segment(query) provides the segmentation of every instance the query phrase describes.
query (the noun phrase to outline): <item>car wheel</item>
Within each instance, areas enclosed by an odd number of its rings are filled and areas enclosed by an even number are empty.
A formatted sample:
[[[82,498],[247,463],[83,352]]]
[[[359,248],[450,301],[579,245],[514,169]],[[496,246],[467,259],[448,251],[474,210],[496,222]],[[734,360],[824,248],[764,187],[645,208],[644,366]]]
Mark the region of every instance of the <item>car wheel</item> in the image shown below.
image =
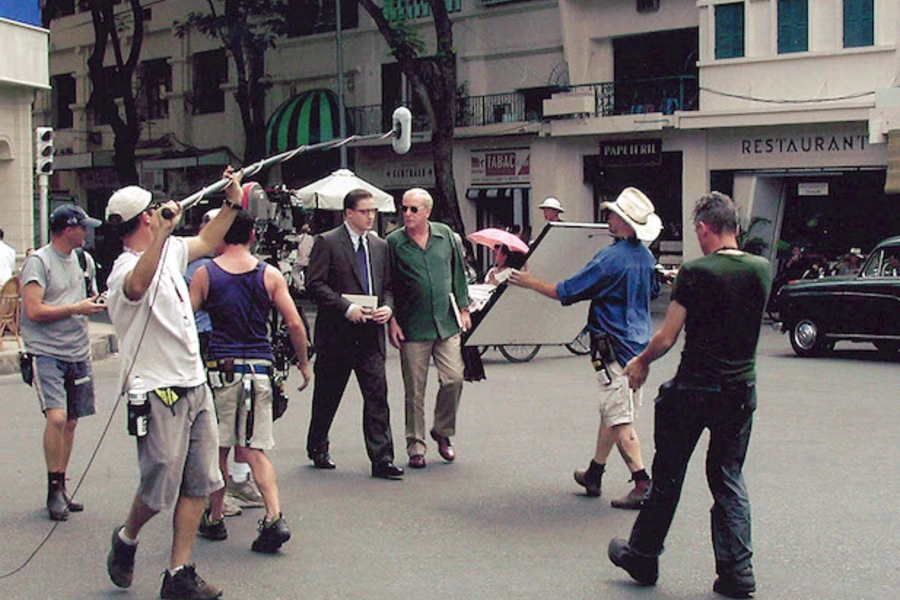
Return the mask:
[[[833,342],[829,342],[824,338],[824,333],[814,319],[810,318],[802,318],[795,323],[791,328],[790,333],[790,339],[791,345],[795,353],[801,357],[820,356],[833,348]]]

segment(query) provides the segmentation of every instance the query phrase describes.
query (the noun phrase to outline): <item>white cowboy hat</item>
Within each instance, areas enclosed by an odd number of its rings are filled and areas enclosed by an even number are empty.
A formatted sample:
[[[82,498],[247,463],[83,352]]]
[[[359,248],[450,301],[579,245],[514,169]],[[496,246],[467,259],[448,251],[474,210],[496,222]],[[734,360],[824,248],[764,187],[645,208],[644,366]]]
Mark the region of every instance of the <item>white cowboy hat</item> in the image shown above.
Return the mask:
[[[662,230],[662,222],[659,216],[654,213],[655,209],[653,204],[645,194],[636,188],[627,186],[620,194],[615,202],[602,202],[600,208],[612,211],[628,223],[635,232],[638,239],[649,243],[656,239]]]
[[[539,209],[543,209],[547,208],[556,210],[561,213],[565,212],[559,200],[553,197],[548,197],[539,205]]]

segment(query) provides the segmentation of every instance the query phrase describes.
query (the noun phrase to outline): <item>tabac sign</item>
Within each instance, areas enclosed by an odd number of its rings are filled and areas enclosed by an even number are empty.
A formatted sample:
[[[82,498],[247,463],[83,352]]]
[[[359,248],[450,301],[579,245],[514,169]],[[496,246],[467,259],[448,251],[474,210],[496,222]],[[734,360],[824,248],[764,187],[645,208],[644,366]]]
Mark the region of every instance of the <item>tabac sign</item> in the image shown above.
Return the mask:
[[[649,139],[613,140],[601,141],[599,145],[599,165],[608,167],[613,166],[657,166],[662,164],[662,139]]]
[[[471,183],[476,184],[530,183],[530,149],[475,150],[471,151]]]

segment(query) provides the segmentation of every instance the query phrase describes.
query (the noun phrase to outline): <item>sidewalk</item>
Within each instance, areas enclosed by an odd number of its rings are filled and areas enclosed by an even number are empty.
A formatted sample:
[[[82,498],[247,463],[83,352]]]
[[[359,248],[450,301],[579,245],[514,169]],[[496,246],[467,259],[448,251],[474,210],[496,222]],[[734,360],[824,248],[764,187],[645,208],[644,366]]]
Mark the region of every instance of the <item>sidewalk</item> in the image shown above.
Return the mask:
[[[91,342],[92,356],[95,361],[102,359],[116,352],[118,347],[113,327],[107,319],[92,319],[89,325]],[[0,351],[0,375],[6,375],[19,373],[19,353],[24,350],[24,345],[20,348],[17,344],[14,336],[6,335],[2,338],[3,345]]]

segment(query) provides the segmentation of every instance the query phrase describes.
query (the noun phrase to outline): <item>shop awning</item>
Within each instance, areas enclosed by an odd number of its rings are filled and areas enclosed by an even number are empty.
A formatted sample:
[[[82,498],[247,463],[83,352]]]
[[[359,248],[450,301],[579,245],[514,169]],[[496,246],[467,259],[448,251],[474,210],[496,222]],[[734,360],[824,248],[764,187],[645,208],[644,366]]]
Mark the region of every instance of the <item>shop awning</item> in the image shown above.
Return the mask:
[[[483,187],[485,188],[469,188],[466,193],[466,198],[470,200],[477,201],[503,199],[507,199],[512,198],[513,192],[513,188]]]
[[[268,155],[284,152],[300,146],[329,141],[339,136],[339,119],[338,96],[329,89],[317,89],[304,92],[291,98],[278,107],[269,119],[266,130],[266,150]]]

